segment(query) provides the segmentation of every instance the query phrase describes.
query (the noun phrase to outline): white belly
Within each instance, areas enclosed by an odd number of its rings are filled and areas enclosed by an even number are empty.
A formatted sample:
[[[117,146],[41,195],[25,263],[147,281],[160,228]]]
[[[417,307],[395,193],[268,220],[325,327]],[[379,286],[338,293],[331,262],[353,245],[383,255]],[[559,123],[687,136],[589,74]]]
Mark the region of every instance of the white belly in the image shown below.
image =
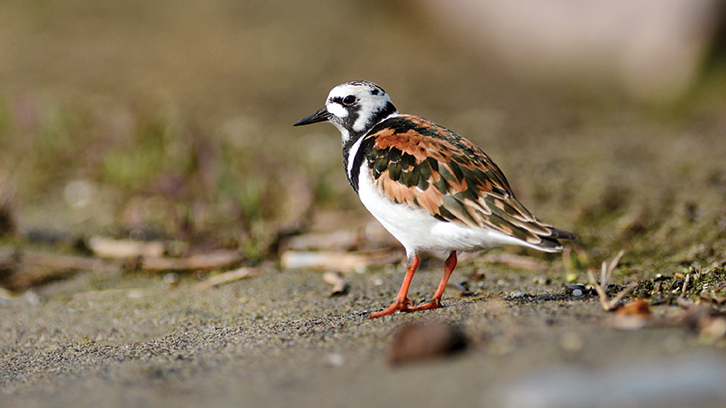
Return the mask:
[[[402,243],[409,257],[419,251],[474,251],[485,250],[504,245],[520,245],[529,246],[527,243],[515,238],[494,230],[483,228],[470,228],[451,222],[439,221],[426,211],[421,209],[415,209],[403,204],[396,204],[381,195],[374,186],[367,166],[362,165],[359,180],[359,195],[363,204],[380,223],[398,240]]]

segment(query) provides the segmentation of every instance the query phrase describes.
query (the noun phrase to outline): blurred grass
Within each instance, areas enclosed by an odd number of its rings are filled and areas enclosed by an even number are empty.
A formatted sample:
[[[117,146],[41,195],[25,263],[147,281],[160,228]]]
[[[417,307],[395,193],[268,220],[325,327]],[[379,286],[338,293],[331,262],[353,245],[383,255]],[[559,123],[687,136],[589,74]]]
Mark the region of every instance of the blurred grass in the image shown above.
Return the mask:
[[[300,191],[308,189],[318,210],[341,209],[365,212],[347,183],[341,167],[339,137],[332,127],[291,128],[292,123],[321,106],[331,86],[349,79],[370,79],[384,86],[402,111],[418,114],[449,127],[483,147],[503,169],[523,202],[541,219],[576,232],[596,265],[622,247],[628,250],[625,263],[712,261],[726,260],[726,137],[726,65],[721,58],[707,66],[699,85],[674,105],[650,106],[635,105],[616,92],[580,86],[568,89],[558,84],[532,86],[511,81],[493,57],[472,52],[471,46],[454,43],[428,24],[409,2],[358,1],[264,2],[209,1],[103,2],[91,0],[14,1],[0,3],[0,136],[0,172],[20,230],[47,228],[86,234],[102,231],[116,235],[144,234],[238,242],[253,253],[287,220],[289,207],[306,206]],[[89,184],[92,197],[82,205],[71,205],[63,196],[73,180]]]

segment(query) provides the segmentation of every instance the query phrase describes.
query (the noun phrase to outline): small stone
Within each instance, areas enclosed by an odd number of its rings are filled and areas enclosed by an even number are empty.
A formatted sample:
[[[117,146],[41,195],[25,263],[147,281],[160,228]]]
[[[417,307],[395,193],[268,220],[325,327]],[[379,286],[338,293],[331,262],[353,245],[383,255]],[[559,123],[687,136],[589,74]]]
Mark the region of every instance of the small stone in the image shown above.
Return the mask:
[[[397,328],[388,349],[388,360],[390,364],[397,365],[435,358],[456,353],[466,348],[467,344],[466,336],[458,327],[446,322],[430,322],[426,323],[407,323]]]
[[[544,277],[541,276],[533,278],[533,283],[540,285],[547,285],[551,283],[551,279],[547,277]]]
[[[586,292],[586,288],[584,285],[578,284],[572,284],[567,286],[565,290],[566,294],[577,297],[579,297],[583,296]]]
[[[349,286],[347,281],[342,274],[334,272],[326,272],[323,276],[323,280],[328,283],[332,286],[330,297],[340,296],[345,294],[349,291]]]
[[[40,297],[37,294],[37,293],[32,290],[26,290],[28,291],[24,292],[22,296],[26,303],[32,306],[35,306],[41,303]]]
[[[168,273],[163,276],[163,280],[168,286],[173,288],[178,286],[180,281],[180,277],[177,273],[171,272],[172,273]]]

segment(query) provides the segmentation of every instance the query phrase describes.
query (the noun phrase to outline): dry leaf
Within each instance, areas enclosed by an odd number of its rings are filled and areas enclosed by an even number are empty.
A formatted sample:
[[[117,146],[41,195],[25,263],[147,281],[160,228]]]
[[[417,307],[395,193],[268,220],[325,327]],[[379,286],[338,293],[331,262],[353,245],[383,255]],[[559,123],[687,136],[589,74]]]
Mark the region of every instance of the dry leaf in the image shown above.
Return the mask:
[[[327,272],[323,274],[323,280],[327,283],[332,285],[333,287],[331,290],[331,296],[338,296],[347,293],[349,286],[346,279],[340,273],[332,272]]]

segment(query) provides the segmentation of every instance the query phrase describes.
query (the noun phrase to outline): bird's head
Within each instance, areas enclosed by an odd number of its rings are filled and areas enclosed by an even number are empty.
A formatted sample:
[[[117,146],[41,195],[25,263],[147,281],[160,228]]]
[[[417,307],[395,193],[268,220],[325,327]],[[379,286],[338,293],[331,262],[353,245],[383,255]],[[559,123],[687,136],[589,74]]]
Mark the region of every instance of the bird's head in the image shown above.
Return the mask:
[[[295,123],[294,126],[298,126],[327,121],[336,126],[341,132],[344,144],[352,140],[356,140],[368,132],[372,127],[397,111],[387,93],[380,86],[368,81],[352,81],[338,85],[330,91],[324,107]]]

